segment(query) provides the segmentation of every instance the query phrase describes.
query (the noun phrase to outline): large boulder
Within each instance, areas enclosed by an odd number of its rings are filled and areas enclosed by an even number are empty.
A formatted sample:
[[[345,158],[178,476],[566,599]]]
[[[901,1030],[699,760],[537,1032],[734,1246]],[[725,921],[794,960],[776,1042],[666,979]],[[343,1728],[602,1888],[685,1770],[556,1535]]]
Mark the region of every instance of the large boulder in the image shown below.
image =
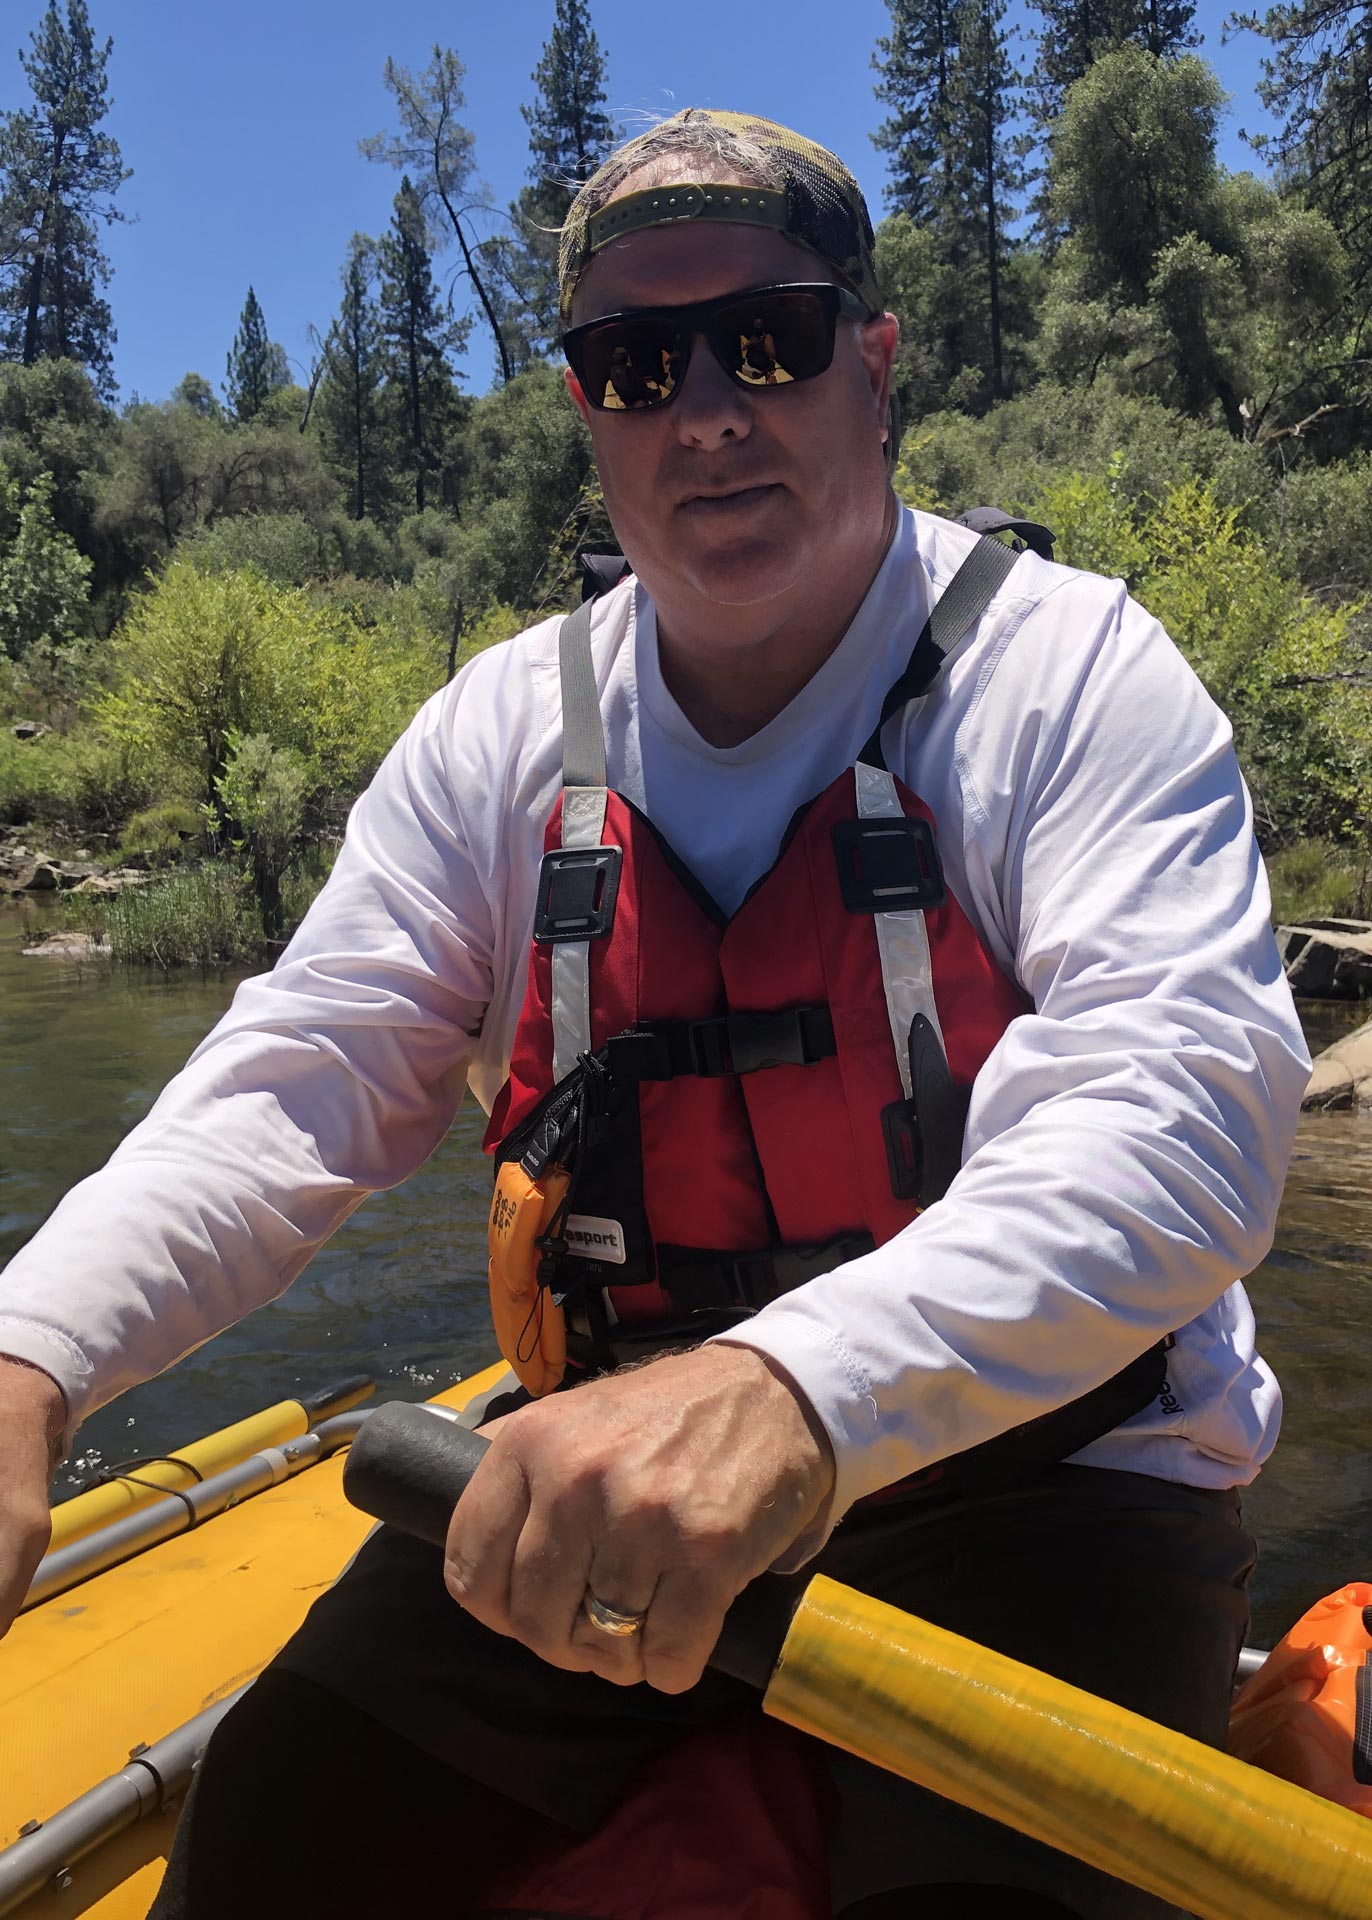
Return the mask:
[[[1295,996],[1312,998],[1358,998],[1372,995],[1372,922],[1331,918],[1276,928],[1276,933],[1287,980]]]
[[[1315,1059],[1302,1103],[1303,1109],[1372,1108],[1372,1021],[1368,1021],[1320,1053]]]

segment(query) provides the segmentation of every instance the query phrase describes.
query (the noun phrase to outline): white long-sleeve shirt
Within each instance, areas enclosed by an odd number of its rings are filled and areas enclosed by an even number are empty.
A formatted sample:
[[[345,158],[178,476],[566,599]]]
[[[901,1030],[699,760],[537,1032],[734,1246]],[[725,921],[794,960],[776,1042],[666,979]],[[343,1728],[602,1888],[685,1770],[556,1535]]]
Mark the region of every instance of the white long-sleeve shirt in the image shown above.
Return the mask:
[[[771,1355],[806,1394],[831,1438],[838,1467],[831,1520],[861,1495],[1086,1391],[1164,1334],[1178,1333],[1160,1400],[1077,1458],[1211,1487],[1248,1482],[1274,1443],[1281,1405],[1239,1280],[1267,1251],[1309,1062],[1270,931],[1268,894],[1227,724],[1158,625],[1114,582],[1024,556],[929,693],[887,726],[887,763],[933,809],[947,883],[998,963],[1021,984],[1036,1010],[1012,1023],[975,1082],[962,1170],[944,1200],[879,1249],[777,1300],[729,1337]],[[0,1349],[48,1370],[79,1418],[281,1292],[368,1192],[401,1182],[437,1146],[468,1084],[488,1110],[503,1082],[522,998],[544,827],[561,782],[556,619],[478,657],[422,709],[355,808],[335,871],[272,974],[243,983],[230,1010],[103,1169],[77,1186],[0,1277]],[[842,643],[783,713],[739,747],[714,748],[699,736],[663,685],[652,604],[632,581],[597,604],[591,637],[614,785],[642,809],[728,911],[772,863],[791,814],[854,762],[924,622],[974,537],[942,520],[909,513]]]

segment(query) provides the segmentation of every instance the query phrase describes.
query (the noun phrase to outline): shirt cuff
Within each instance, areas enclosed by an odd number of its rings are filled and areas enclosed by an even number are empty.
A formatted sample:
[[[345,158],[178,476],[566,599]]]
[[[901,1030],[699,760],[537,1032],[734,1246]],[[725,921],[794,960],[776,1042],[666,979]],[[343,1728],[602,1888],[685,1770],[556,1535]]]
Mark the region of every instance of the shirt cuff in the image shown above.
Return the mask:
[[[829,1501],[771,1570],[784,1573],[797,1570],[819,1552],[854,1501],[871,1491],[857,1467],[878,1436],[878,1415],[870,1383],[858,1360],[831,1331],[806,1318],[772,1318],[762,1315],[706,1343],[748,1347],[773,1364],[785,1377],[827,1435],[834,1456],[835,1482]]]
[[[90,1394],[95,1371],[83,1351],[65,1335],[45,1324],[21,1317],[0,1314],[0,1357],[20,1360],[48,1375],[62,1392],[66,1407],[66,1417],[56,1465],[60,1465],[69,1457],[85,1403]]]

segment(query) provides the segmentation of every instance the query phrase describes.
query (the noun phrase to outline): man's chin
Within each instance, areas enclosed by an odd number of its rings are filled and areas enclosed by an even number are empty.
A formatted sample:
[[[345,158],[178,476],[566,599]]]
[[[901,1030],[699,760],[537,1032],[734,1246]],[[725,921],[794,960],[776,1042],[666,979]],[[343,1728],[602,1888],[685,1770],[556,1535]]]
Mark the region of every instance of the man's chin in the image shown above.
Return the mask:
[[[678,555],[681,573],[699,596],[717,605],[739,607],[764,604],[790,592],[802,582],[807,558],[797,544],[789,541],[783,545],[764,539],[736,540]]]

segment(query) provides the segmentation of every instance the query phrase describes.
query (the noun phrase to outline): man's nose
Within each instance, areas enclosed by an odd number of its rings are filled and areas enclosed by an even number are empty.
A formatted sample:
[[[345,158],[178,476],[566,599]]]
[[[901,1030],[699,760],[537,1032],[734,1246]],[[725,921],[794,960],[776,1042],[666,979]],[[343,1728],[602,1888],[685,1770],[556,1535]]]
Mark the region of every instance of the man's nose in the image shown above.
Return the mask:
[[[704,334],[692,336],[687,370],[671,409],[675,433],[682,444],[710,449],[728,440],[746,437],[752,425],[751,400],[745,390],[732,380],[721,366]]]

